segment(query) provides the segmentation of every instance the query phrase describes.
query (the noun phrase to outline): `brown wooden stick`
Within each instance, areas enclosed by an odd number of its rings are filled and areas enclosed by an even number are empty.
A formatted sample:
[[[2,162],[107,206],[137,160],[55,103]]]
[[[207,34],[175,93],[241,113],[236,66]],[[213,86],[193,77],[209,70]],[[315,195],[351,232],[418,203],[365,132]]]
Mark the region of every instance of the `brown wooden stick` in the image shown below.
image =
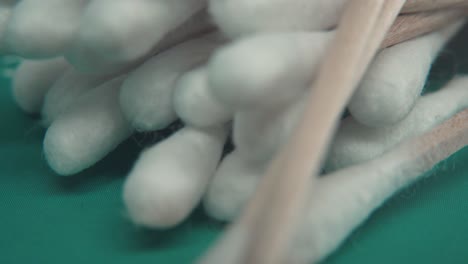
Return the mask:
[[[289,237],[285,232],[284,226],[276,225],[276,227],[268,227],[267,222],[269,221],[258,220],[259,216],[263,216],[265,220],[277,219],[284,215],[274,210],[276,208],[291,208],[284,205],[277,207],[272,207],[268,204],[273,200],[273,205],[276,194],[271,195],[271,190],[283,186],[275,183],[275,179],[281,178],[282,174],[280,173],[284,168],[285,163],[282,163],[281,159],[276,159],[277,167],[269,171],[277,176],[263,177],[271,180],[264,180],[260,185],[257,192],[249,205],[239,220],[231,226],[227,233],[215,247],[214,250],[217,257],[220,249],[226,256],[225,263],[269,263],[282,262],[280,256],[284,253],[281,251],[286,248],[284,244],[278,243],[276,247],[272,247],[270,241],[274,241],[275,237],[279,232],[284,233],[279,235],[283,239]],[[404,35],[401,39],[406,40],[412,37],[431,31],[429,29],[433,28],[434,24],[430,24],[424,31],[418,30],[409,30],[410,34],[396,35],[396,39]],[[295,187],[300,188],[286,188],[285,191],[276,193],[283,193],[283,198],[289,199],[289,204],[294,204],[290,199],[291,190],[300,191],[302,186],[309,185],[307,184],[302,185],[296,183]],[[362,65],[355,66],[357,69],[361,68],[363,72],[368,62],[373,56],[371,52],[367,54],[363,53],[364,59],[361,61]],[[414,23],[411,16],[400,18],[400,23],[406,21],[407,30],[412,28]],[[308,153],[301,153],[297,156],[299,161],[307,156],[308,163],[305,166],[309,165],[314,162],[317,167],[317,160],[310,161],[312,155],[304,155]],[[309,145],[308,143],[300,140],[296,140],[297,143],[295,147],[300,149],[302,145]],[[243,259],[240,255],[249,250],[254,251],[247,256],[247,260]],[[288,169],[296,170],[294,163],[286,164]],[[224,246],[231,244],[239,246],[235,249],[229,249]],[[329,108],[321,109],[321,107],[316,107],[315,109],[326,113]],[[268,234],[272,234],[272,237],[261,237],[261,232]],[[209,255],[201,261],[211,261],[211,256]],[[290,151],[285,151],[282,157],[290,155]],[[294,213],[288,216],[294,222]],[[376,30],[374,33],[382,34],[381,39],[383,35],[382,31]],[[287,217],[286,220],[276,222],[278,223],[288,223]],[[383,21],[382,24],[387,26],[391,23]],[[296,199],[301,200],[301,195],[296,195]],[[346,39],[351,43],[356,39]],[[379,44],[379,41],[374,41],[374,46]],[[372,44],[368,44],[367,49],[371,49]],[[334,69],[334,76],[336,79],[336,69]],[[291,221],[289,228],[294,226]],[[263,194],[270,192],[270,196]],[[273,209],[272,214],[267,211]],[[343,64],[343,59],[342,57],[340,63]],[[329,96],[334,96],[328,91]],[[296,210],[301,207],[296,205]],[[346,52],[350,52],[349,46]],[[309,133],[304,137],[310,137]],[[308,181],[308,177],[302,177]],[[397,3],[392,1],[391,5]],[[322,134],[322,138],[327,137]],[[257,234],[256,229],[260,230]],[[262,231],[263,227],[267,227]],[[400,26],[399,28],[406,29]],[[399,42],[394,40],[394,43]],[[328,101],[324,100],[325,104]],[[347,67],[342,65],[340,67]],[[361,73],[355,75],[357,76],[361,74]],[[288,183],[286,180],[286,187]],[[248,242],[250,237],[250,244]],[[395,9],[394,14],[396,15]]]
[[[443,10],[431,12],[415,13],[417,14],[400,15],[395,22],[387,34],[385,40],[382,44],[382,48],[388,47],[431,32],[440,29],[461,19],[468,14],[468,9],[462,9],[460,10]]]
[[[407,0],[407,1],[402,11],[404,13],[409,13],[434,10],[447,9],[451,8],[456,9],[464,8],[468,7],[468,0]]]
[[[314,86],[303,120],[286,146],[273,161],[269,167],[244,215],[239,223],[250,227],[251,237],[248,243],[248,250],[244,263],[283,263],[290,240],[308,197],[310,187],[310,177],[317,177],[327,147],[339,120],[340,115],[384,37],[386,32],[394,21],[405,1],[401,0],[387,1],[365,0],[353,0],[349,5],[343,17],[327,58],[323,64],[317,81]]]

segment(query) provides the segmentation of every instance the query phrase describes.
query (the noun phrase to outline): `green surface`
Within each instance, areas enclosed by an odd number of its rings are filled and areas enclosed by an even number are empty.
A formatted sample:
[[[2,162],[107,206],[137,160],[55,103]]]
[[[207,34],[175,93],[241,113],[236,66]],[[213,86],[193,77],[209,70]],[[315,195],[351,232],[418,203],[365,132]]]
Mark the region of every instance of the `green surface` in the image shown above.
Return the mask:
[[[44,132],[37,120],[22,114],[15,106],[11,98],[9,78],[1,77],[0,82],[0,116],[3,124],[0,135],[0,263],[134,263],[189,263],[213,242],[221,229],[221,225],[208,219],[200,210],[184,224],[175,230],[162,232],[139,229],[127,221],[121,200],[122,183],[125,176],[141,148],[141,141],[148,141],[148,136],[132,138],[111,155],[92,169],[75,176],[66,178],[55,175],[47,166],[41,152],[41,142]],[[347,240],[342,248],[324,263],[331,264],[362,263],[468,263],[468,149],[464,149],[440,165],[423,180],[403,191],[375,213],[372,217]],[[468,55],[463,49],[465,42],[459,39],[444,52],[433,70],[429,83],[429,90],[435,89],[456,73],[468,72]],[[154,136],[149,136],[149,140],[154,140]]]

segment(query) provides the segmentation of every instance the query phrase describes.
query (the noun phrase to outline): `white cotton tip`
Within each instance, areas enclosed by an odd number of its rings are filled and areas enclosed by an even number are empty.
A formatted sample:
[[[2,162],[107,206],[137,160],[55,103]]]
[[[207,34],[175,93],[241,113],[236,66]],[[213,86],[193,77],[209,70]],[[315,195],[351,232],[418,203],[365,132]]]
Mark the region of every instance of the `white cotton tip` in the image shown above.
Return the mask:
[[[444,45],[457,31],[462,24],[458,23],[441,31],[432,33],[394,46],[383,50],[376,58],[369,68],[362,81],[360,86],[356,91],[351,100],[348,106],[351,113],[358,122],[371,127],[379,127],[392,125],[398,123],[406,117],[414,106],[421,93],[433,62],[441,49]]]
[[[215,170],[221,156],[227,132],[225,128],[219,128],[208,130],[201,130],[189,127],[185,127],[160,143],[143,152],[131,172],[124,186],[124,192],[123,196],[126,207],[133,222],[139,225],[152,228],[170,228],[183,221],[198,204]]]
[[[69,50],[65,55],[68,61],[77,69],[82,72],[97,74],[114,74],[130,70],[134,67],[142,63],[154,55],[164,51],[174,46],[213,30],[213,26],[209,18],[207,17],[206,12],[200,11],[191,17],[181,25],[171,31],[146,54],[134,61],[122,61],[120,62],[107,60],[87,50],[76,45]]]
[[[254,162],[267,162],[272,159],[281,147],[287,142],[295,127],[299,122],[305,107],[306,100],[301,99],[289,106],[271,110],[242,111],[235,113],[233,125],[233,140],[237,151],[247,160]],[[304,99],[309,93],[304,93]]]
[[[440,91],[421,97],[416,104],[408,116],[401,122],[389,127],[375,128],[371,128],[363,125],[352,118],[346,118],[341,124],[330,148],[326,169],[330,171],[338,169],[369,160],[380,155],[403,140],[410,137],[415,136],[429,130],[452,116],[456,113],[468,107],[468,77],[458,77],[451,81]]]
[[[208,86],[206,70],[205,68],[200,68],[183,74],[177,82],[173,97],[175,111],[178,117],[186,124],[197,127],[210,127],[222,125],[226,123],[232,119],[232,110],[225,105],[220,103],[217,98],[214,97],[211,90]]]
[[[66,48],[70,45],[74,38],[78,28],[83,11],[89,0],[21,0],[15,6],[8,24],[5,38],[7,49],[19,55],[29,58],[44,58],[62,55]]]
[[[175,1],[159,0],[148,1],[144,0],[121,1],[109,0],[95,0],[90,3],[85,13],[75,42],[69,54],[72,64],[81,69],[89,65],[94,68],[92,62],[97,61],[104,67],[109,67],[113,64],[126,64],[134,61],[149,53],[156,44],[169,32],[175,29],[204,7],[204,0],[179,0]]]
[[[246,161],[240,153],[235,150],[224,158],[216,172],[216,173],[210,184],[207,192],[204,198],[204,207],[208,214],[212,217],[219,220],[228,221],[232,220],[238,216],[254,192],[258,182],[263,175],[264,169],[263,164],[257,163],[253,163]]]
[[[128,119],[137,130],[143,131],[158,130],[166,127],[176,119],[176,114],[174,110],[172,96],[177,78],[190,69],[206,61],[213,50],[221,44],[219,35],[211,34],[200,38],[192,40],[176,46],[148,60],[142,65],[129,74],[123,85],[120,98],[122,109]]]
[[[50,125],[57,118],[77,101],[79,97],[93,88],[95,88],[111,78],[111,76],[103,75],[96,75],[80,73],[75,69],[69,69],[55,82],[45,96],[41,113],[42,115],[42,123],[46,126]]]
[[[30,60],[24,60],[17,69],[13,78],[13,92],[15,100],[22,110],[28,113],[39,113],[43,104],[45,95],[55,82],[69,66],[67,62],[62,58],[55,58],[57,59],[40,60],[36,61]]]
[[[97,88],[90,91],[79,98],[68,110],[63,113],[51,124],[46,133],[44,141],[44,150],[45,156],[49,164],[54,171],[61,175],[69,175],[77,173],[93,165],[105,156],[130,135],[132,131],[130,126],[120,111],[118,100],[119,88],[122,82],[121,78],[109,81]]]
[[[290,102],[302,94],[311,81],[329,42],[333,34],[322,32],[304,32],[302,33],[284,33],[256,35],[239,40],[220,49],[215,53],[208,64],[208,81],[214,95],[222,102],[236,109],[261,108],[272,108]]]
[[[336,25],[341,14],[344,8],[344,3],[348,0],[316,0],[312,1],[304,0],[209,0],[209,9],[216,23],[225,33],[231,37],[239,37],[259,32],[286,31],[320,31],[331,28]]]

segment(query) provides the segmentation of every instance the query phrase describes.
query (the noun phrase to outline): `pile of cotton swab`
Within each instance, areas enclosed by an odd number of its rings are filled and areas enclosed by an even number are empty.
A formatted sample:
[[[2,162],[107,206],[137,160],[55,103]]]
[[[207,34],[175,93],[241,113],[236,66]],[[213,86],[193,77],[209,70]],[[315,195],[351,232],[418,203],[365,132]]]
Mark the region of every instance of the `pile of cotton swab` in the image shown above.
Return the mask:
[[[38,114],[47,130],[44,140],[44,154],[51,168],[60,175],[73,175],[95,164],[136,131],[160,131],[179,119],[186,125],[163,141],[144,150],[128,177],[124,187],[124,201],[132,221],[139,225],[154,228],[170,228],[185,220],[202,199],[208,215],[221,220],[234,220],[248,202],[267,166],[285,143],[300,120],[305,107],[309,87],[334,36],[335,28],[347,0],[152,0],[0,0],[0,52],[26,58],[15,72],[13,92],[18,105],[27,113]],[[467,144],[467,129],[456,134],[461,138],[454,146],[443,148],[444,139],[433,140],[444,150],[425,149],[416,139],[448,120],[468,123],[466,114],[455,115],[468,108],[468,77],[457,77],[436,93],[420,96],[432,64],[442,48],[463,25],[464,9],[433,10],[466,5],[467,1],[453,0],[440,1],[408,0],[403,12],[430,11],[413,17],[426,19],[423,24],[415,24],[411,31],[400,25],[391,40],[399,44],[383,49],[373,61],[348,105],[350,116],[343,119],[331,145],[324,169],[328,174],[320,179],[311,196],[310,209],[291,250],[297,263],[320,260],[328,254],[386,198],[421,175],[439,161]],[[209,263],[226,263],[232,247],[227,241],[204,260]],[[231,133],[235,149],[223,158],[223,148]],[[420,159],[408,155],[420,147]],[[450,134],[456,130],[442,126],[440,130]]]

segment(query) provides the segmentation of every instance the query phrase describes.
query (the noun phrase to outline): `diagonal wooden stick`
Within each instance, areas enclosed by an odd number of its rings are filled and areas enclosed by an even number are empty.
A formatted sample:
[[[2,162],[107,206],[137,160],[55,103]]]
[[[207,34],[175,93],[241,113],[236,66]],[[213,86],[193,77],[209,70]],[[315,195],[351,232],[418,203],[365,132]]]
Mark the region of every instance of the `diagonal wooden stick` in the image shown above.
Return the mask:
[[[415,12],[428,11],[444,9],[453,9],[468,8],[468,0],[408,0],[402,10],[403,13],[411,13]]]
[[[266,198],[260,203],[257,197],[257,202],[250,205],[243,216],[236,223],[232,225],[227,232],[215,246],[201,261],[203,263],[216,263],[220,256],[226,256],[221,258],[224,263],[248,263],[241,257],[242,253],[251,250],[257,250],[258,255],[274,251],[268,245],[269,240],[267,240],[267,245],[256,242],[247,243],[249,237],[256,236],[255,230],[255,226],[263,226],[264,222],[259,221],[255,225],[255,217],[261,216],[260,210],[268,210],[268,202],[271,198]],[[450,20],[438,23],[431,23],[430,17],[436,16],[437,20],[439,15],[433,12],[424,16],[426,20],[427,24],[415,23],[415,18],[421,18],[420,14],[413,14],[404,16],[399,18],[399,30],[404,30],[409,33],[403,34],[396,34],[393,36],[386,36],[394,39],[388,43],[397,43],[402,40],[406,40],[437,29],[443,25],[454,22]],[[381,15],[382,20],[380,22],[382,27],[388,27],[391,23],[391,19],[392,15],[386,17],[387,22],[383,19],[386,15]],[[387,8],[394,8],[398,5],[397,1],[388,1],[392,3],[387,3]],[[381,35],[382,39],[386,30],[374,32]],[[374,56],[369,53],[366,58],[361,61],[369,60]],[[276,233],[285,229],[281,226],[278,230],[270,229]],[[249,259],[253,261],[259,261],[266,260],[261,257],[260,259]],[[263,249],[254,248],[257,245],[264,245]],[[276,254],[269,254],[272,259],[271,255],[279,256],[284,253],[278,253]],[[263,184],[265,190],[272,186]],[[368,44],[367,49],[371,49],[373,44]],[[374,46],[379,44],[379,41],[374,41]],[[398,9],[393,9],[395,16]],[[366,63],[363,63],[361,68],[365,68]],[[282,262],[279,258],[275,261]],[[283,238],[286,237],[283,233]]]
[[[310,176],[317,177],[327,147],[335,129],[341,113],[378,48],[385,34],[398,14],[405,1],[401,0],[389,1],[361,0],[355,0],[350,2],[342,20],[333,44],[329,51],[327,59],[323,64],[317,81],[311,94],[308,106],[304,114],[303,122],[299,124],[298,128],[286,146],[274,160],[260,183],[255,195],[238,224],[248,228],[250,236],[246,254],[243,263],[284,263],[291,235],[294,231],[301,212],[308,197]],[[313,123],[320,124],[318,128]]]
[[[389,31],[382,45],[382,49],[405,41],[424,34],[440,29],[459,20],[468,14],[468,9],[450,9],[448,10],[442,10],[430,12],[425,12],[412,14],[400,15],[396,20],[392,27]]]

